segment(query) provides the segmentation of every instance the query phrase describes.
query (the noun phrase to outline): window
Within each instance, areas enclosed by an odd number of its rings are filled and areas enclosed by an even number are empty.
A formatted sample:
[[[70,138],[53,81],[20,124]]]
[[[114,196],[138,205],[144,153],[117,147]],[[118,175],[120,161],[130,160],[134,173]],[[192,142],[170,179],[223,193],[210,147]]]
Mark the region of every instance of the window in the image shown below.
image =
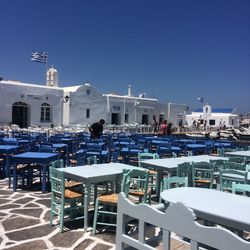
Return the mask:
[[[129,123],[129,115],[127,114],[125,114],[125,123]]]
[[[215,125],[215,120],[209,120],[209,125]]]
[[[86,118],[90,118],[90,109],[86,109]]]
[[[40,121],[43,122],[47,123],[51,122],[51,106],[49,104],[45,103],[44,102],[41,106],[41,116]]]

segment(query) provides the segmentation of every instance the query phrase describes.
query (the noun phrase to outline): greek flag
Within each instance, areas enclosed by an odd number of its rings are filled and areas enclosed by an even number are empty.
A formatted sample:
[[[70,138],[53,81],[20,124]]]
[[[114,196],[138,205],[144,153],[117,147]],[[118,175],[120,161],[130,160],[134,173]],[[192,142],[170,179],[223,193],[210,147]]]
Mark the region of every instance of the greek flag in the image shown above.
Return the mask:
[[[47,63],[47,52],[33,52],[31,56],[31,59],[29,60],[36,62],[43,63]]]
[[[203,97],[198,97],[197,99],[198,101],[203,103],[204,99]]]

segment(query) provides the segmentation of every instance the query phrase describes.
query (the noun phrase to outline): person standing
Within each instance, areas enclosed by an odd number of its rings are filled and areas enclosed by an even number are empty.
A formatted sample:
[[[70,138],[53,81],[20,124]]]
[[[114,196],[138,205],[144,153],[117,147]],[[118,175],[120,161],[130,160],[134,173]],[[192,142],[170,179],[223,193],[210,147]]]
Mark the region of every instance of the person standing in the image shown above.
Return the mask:
[[[167,124],[167,120],[166,120],[162,121],[162,122],[160,126],[160,134],[164,134],[162,135],[166,134]]]
[[[101,136],[103,132],[103,126],[105,122],[105,120],[103,119],[101,119],[97,122],[92,124],[89,130],[91,134],[91,139],[100,139]]]
[[[153,132],[154,134],[158,133],[158,123],[154,118],[153,122],[152,127],[153,125]]]

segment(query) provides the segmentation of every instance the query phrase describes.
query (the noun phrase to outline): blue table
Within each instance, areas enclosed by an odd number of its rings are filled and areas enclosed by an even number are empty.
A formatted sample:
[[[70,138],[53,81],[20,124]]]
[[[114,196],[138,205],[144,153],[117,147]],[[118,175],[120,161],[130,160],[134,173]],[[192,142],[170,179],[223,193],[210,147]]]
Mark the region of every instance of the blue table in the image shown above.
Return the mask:
[[[56,152],[60,153],[60,154],[64,151],[66,154],[66,164],[69,165],[69,148],[67,144],[59,143],[54,143],[53,142],[52,147],[56,149]]]
[[[18,141],[17,138],[4,138],[2,139],[4,143],[4,144],[11,145],[18,145]]]
[[[207,146],[203,144],[186,144],[186,148],[187,150],[191,150],[194,156],[198,151],[202,151],[204,154],[207,148]]]
[[[45,193],[46,191],[46,172],[49,166],[50,162],[57,160],[59,155],[55,153],[34,152],[27,152],[25,153],[19,154],[12,157],[13,163],[14,163],[13,170],[13,191],[16,192],[17,186],[17,164],[41,164],[42,166],[42,175],[43,173],[42,180],[42,193]]]
[[[12,154],[16,154],[18,149],[19,149],[19,146],[9,145],[0,145],[0,154],[4,154],[6,155],[5,158],[4,175],[5,177],[9,177],[10,163],[10,155]]]

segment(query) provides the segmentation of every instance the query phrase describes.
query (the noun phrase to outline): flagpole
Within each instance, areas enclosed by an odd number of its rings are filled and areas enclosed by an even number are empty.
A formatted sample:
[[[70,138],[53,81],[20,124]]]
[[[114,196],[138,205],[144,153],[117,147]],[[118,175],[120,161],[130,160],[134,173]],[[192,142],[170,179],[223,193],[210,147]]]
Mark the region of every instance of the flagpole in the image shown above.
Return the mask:
[[[45,85],[47,85],[47,78],[48,64],[48,52],[46,52],[46,56],[47,54],[46,59],[46,67],[45,80]]]

